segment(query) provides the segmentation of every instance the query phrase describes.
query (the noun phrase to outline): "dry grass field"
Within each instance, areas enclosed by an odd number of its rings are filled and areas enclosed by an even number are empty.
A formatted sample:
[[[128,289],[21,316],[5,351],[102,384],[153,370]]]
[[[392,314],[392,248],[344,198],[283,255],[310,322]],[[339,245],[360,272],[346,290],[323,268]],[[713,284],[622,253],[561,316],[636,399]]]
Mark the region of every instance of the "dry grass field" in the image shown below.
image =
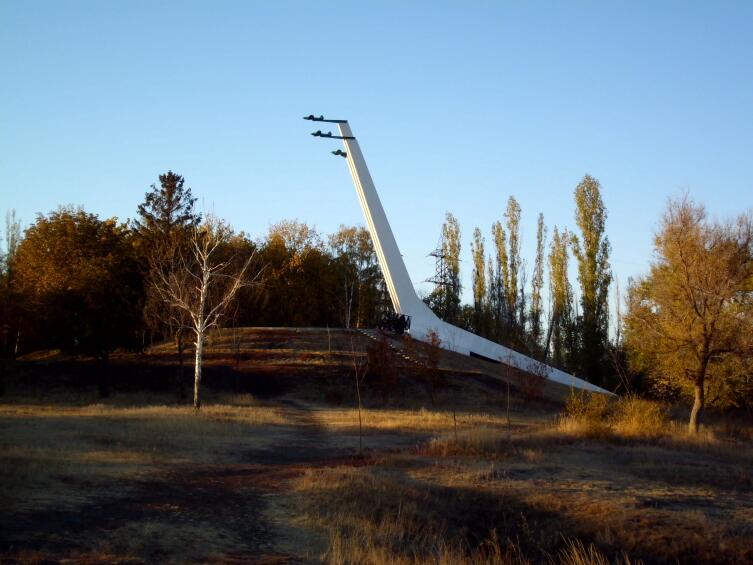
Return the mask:
[[[242,342],[234,345],[227,335],[217,337],[210,356],[204,407],[197,414],[172,391],[128,392],[127,382],[114,381],[115,394],[102,401],[87,381],[57,388],[38,371],[74,373],[71,366],[44,360],[29,361],[0,402],[0,563],[552,563],[575,564],[630,563],[753,563],[753,426],[737,421],[711,423],[698,438],[686,435],[684,423],[662,406],[629,397],[614,402],[575,394],[563,404],[528,398],[525,390],[512,386],[508,403],[506,382],[490,382],[490,368],[445,356],[446,386],[432,404],[419,374],[400,364],[396,393],[386,399],[364,382],[363,453],[358,454],[358,415],[353,406],[350,337],[342,332],[244,330]],[[139,358],[122,354],[116,374],[138,373],[167,378],[157,368],[174,366],[174,353],[166,344]]]

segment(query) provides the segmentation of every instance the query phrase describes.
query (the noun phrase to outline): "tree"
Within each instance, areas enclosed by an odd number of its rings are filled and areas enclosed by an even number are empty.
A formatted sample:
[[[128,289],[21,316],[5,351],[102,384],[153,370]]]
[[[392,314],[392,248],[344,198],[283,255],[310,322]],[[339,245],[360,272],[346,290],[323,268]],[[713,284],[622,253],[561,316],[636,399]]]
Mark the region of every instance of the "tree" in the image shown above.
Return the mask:
[[[380,286],[383,280],[369,232],[364,227],[350,227],[341,225],[337,232],[329,236],[329,246],[332,252],[334,266],[339,272],[343,288],[343,317],[346,329],[350,327],[355,305],[355,327],[362,327],[375,324],[383,307]]]
[[[239,290],[256,282],[261,274],[261,268],[251,274],[252,255],[244,259],[233,256],[223,257],[223,248],[233,235],[229,227],[211,215],[204,222],[193,229],[188,250],[177,248],[169,264],[153,269],[152,285],[163,301],[176,311],[186,313],[190,321],[189,329],[194,333],[195,357],[193,405],[197,409],[201,408],[200,391],[204,342],[208,331],[218,325]]]
[[[442,272],[438,274],[439,280],[434,281],[437,287],[428,298],[427,302],[438,317],[450,323],[456,324],[460,318],[460,297],[461,291],[460,268],[461,235],[459,223],[454,215],[448,212],[442,227],[439,249],[443,266]]]
[[[260,296],[259,320],[268,325],[315,326],[335,325],[342,317],[341,301],[342,297],[342,280],[323,244],[321,237],[314,228],[297,221],[282,221],[270,227],[266,240],[260,246],[261,262],[267,266],[267,281]]]
[[[20,338],[20,305],[22,298],[16,291],[15,278],[15,263],[17,251],[21,238],[20,222],[16,219],[15,210],[11,210],[6,213],[5,250],[0,252],[0,339],[2,343],[0,355],[0,395],[5,393],[5,381],[6,363],[17,355]]]
[[[459,223],[453,214],[447,213],[445,222],[442,231],[442,251],[445,257],[447,267],[448,281],[449,285],[446,289],[445,300],[445,316],[447,321],[452,322],[458,319],[459,314],[461,289],[460,276],[460,265],[461,233]]]
[[[21,239],[20,221],[16,217],[16,210],[10,210],[6,212],[5,234],[5,250],[0,253],[0,319],[2,319],[2,326],[0,330],[2,334],[2,358],[15,357],[18,351],[20,334],[19,321],[19,305],[22,299],[16,291],[15,274],[16,255]]]
[[[520,321],[522,313],[522,303],[521,298],[523,285],[520,284],[522,276],[523,262],[520,253],[521,240],[520,230],[521,209],[515,197],[509,196],[505,215],[508,237],[508,251],[507,255],[508,263],[507,279],[504,281],[506,294],[506,306],[508,317],[508,325],[519,340],[521,336],[522,325]]]
[[[135,230],[145,236],[150,240],[154,237],[164,238],[172,235],[176,229],[182,229],[195,226],[201,221],[201,216],[193,211],[196,200],[192,195],[191,188],[184,187],[185,181],[181,175],[169,171],[159,176],[160,187],[151,184],[151,190],[145,194],[144,202],[138,206],[139,219],[134,221]]]
[[[494,275],[490,283],[490,297],[489,301],[492,312],[492,316],[494,323],[493,337],[500,341],[507,341],[508,334],[506,330],[508,321],[506,284],[509,279],[509,264],[507,252],[507,239],[505,230],[500,222],[495,222],[492,226],[492,234],[496,253]]]
[[[719,390],[734,383],[735,379],[751,374],[749,361],[753,350],[753,221],[750,215],[742,215],[734,222],[719,223],[708,220],[704,207],[685,196],[670,201],[654,239],[655,259],[647,275],[631,281],[628,290],[628,311],[625,318],[625,343],[632,369],[646,371],[660,389],[678,391],[692,395],[694,400],[689,420],[689,431],[698,432],[709,389]]]
[[[138,207],[138,218],[132,223],[137,236],[136,241],[142,257],[145,278],[154,279],[157,274],[148,271],[168,264],[167,258],[158,256],[163,253],[173,253],[180,248],[188,245],[191,229],[199,223],[201,218],[194,210],[196,199],[192,195],[191,189],[186,187],[184,177],[170,171],[159,176],[159,187],[152,184],[143,201]],[[186,312],[168,307],[161,298],[153,285],[147,285],[143,311],[144,322],[151,334],[165,335],[174,338],[178,355],[177,383],[182,396],[183,392],[183,378],[185,339],[185,328],[189,323]]]
[[[143,299],[143,290],[128,228],[114,219],[100,220],[96,215],[87,213],[82,209],[62,208],[46,216],[40,215],[34,224],[27,229],[23,241],[19,244],[14,263],[18,292],[23,296],[27,311],[28,329],[37,336],[37,345],[93,354],[101,361],[98,384],[101,397],[109,395],[108,363],[110,351],[116,347],[134,343],[139,327],[140,304]]]
[[[551,346],[550,358],[555,366],[569,369],[574,347],[572,320],[572,288],[568,279],[569,259],[568,248],[570,236],[566,229],[562,234],[555,225],[553,232],[548,259],[549,265],[549,276],[551,311],[550,320],[545,347],[545,351],[549,352]]]
[[[524,264],[520,254],[521,239],[520,230],[521,209],[516,199],[510,195],[504,215],[505,225],[496,221],[492,226],[492,234],[496,251],[494,279],[490,285],[491,295],[489,300],[495,327],[491,334],[497,340],[515,347],[525,347],[525,281]]]
[[[609,262],[610,244],[605,234],[605,225],[607,213],[601,197],[601,189],[598,180],[586,174],[575,190],[576,212],[576,222],[582,237],[572,236],[573,251],[578,263],[578,276],[581,292],[581,309],[580,330],[581,334],[580,369],[587,380],[603,384],[603,368],[605,363],[608,340],[608,294],[612,276]]]
[[[474,331],[483,335],[487,333],[486,312],[486,277],[485,244],[480,228],[476,227],[473,233],[473,239],[471,243],[471,249],[473,261],[473,287],[474,309],[474,318],[473,325]]]
[[[542,296],[542,292],[544,280],[544,255],[546,235],[546,229],[543,214],[540,213],[538,217],[536,243],[536,252],[532,283],[531,301],[529,317],[530,321],[530,335],[534,351],[539,351],[541,347],[542,336],[543,332],[542,315],[543,311]]]

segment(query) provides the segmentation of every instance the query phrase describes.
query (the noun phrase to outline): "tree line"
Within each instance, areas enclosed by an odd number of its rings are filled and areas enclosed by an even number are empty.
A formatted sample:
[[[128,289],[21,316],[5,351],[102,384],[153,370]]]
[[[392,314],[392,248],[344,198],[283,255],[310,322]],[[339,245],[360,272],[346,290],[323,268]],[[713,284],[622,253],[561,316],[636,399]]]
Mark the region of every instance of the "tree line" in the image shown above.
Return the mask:
[[[613,275],[609,263],[610,245],[606,232],[606,213],[599,182],[591,176],[585,176],[575,189],[576,221],[579,233],[555,226],[549,243],[543,215],[538,214],[534,263],[530,272],[521,254],[521,208],[514,196],[510,196],[502,219],[491,226],[491,249],[487,251],[486,239],[478,226],[473,230],[471,242],[473,304],[461,305],[462,288],[460,268],[461,232],[457,219],[449,212],[442,227],[440,243],[440,258],[443,262],[434,290],[424,299],[437,315],[447,321],[580,376],[596,384],[610,386],[615,372],[610,352],[614,344],[610,342],[608,297]],[[577,262],[580,294],[577,301],[568,275],[571,258]],[[549,289],[544,288],[545,275],[548,271]]]
[[[182,261],[185,277],[201,272],[191,270],[199,259],[194,246],[212,243],[212,265],[242,266],[258,275],[254,285],[241,285],[226,304],[218,321],[227,326],[295,326],[374,327],[389,304],[386,290],[368,232],[362,227],[343,226],[326,238],[305,223],[285,220],[271,226],[265,236],[255,240],[212,216],[203,217],[196,209],[195,200],[183,177],[168,170],[146,193],[143,201],[136,208],[135,220],[122,222],[114,218],[103,219],[81,208],[65,207],[38,216],[23,232],[13,212],[7,216],[0,276],[0,306],[3,358],[8,359],[34,350],[53,349],[95,356],[106,366],[111,351],[120,348],[137,352],[157,340],[174,339],[182,346],[186,340],[187,312],[180,313],[167,279],[177,273],[176,262]],[[228,276],[233,268],[217,276]]]
[[[272,225],[264,236],[255,240],[212,215],[202,216],[183,177],[169,170],[147,191],[132,220],[102,219],[82,208],[64,207],[40,216],[23,231],[13,211],[7,214],[0,264],[0,344],[4,361],[38,349],[56,349],[97,357],[106,371],[110,352],[119,348],[138,352],[157,340],[174,339],[180,358],[189,344],[199,359],[203,333],[213,326],[291,326],[374,327],[391,306],[370,237],[363,227],[343,226],[327,237],[303,222],[285,221]],[[442,227],[437,285],[424,300],[441,318],[618,392],[638,391],[669,399],[692,398],[690,428],[697,431],[705,405],[753,408],[753,220],[749,212],[727,221],[710,220],[704,207],[686,195],[669,201],[654,239],[654,257],[646,274],[629,280],[624,301],[617,291],[616,314],[610,317],[608,297],[614,282],[610,261],[611,246],[606,233],[607,212],[598,181],[587,174],[574,190],[576,230],[554,225],[550,235],[542,214],[538,214],[534,261],[530,269],[521,255],[521,206],[511,195],[501,218],[490,227],[490,245],[480,227],[472,231],[472,304],[462,304],[460,224],[449,212]],[[571,263],[577,273],[577,284],[570,280]],[[99,391],[108,394],[105,377]],[[201,376],[197,361],[196,390]]]
[[[692,432],[698,430],[705,405],[753,410],[753,217],[749,211],[727,221],[710,220],[705,208],[687,195],[669,200],[654,239],[654,257],[647,274],[629,280],[626,297],[621,297],[609,261],[611,247],[606,232],[607,213],[599,181],[587,174],[574,190],[576,230],[554,226],[550,240],[542,213],[538,215],[534,263],[530,271],[521,255],[521,208],[514,196],[509,197],[503,218],[491,226],[491,250],[480,227],[473,228],[470,246],[472,261],[472,304],[461,304],[461,231],[457,219],[449,212],[442,227],[439,254],[441,262],[433,290],[424,301],[444,320],[539,359],[596,384],[621,393],[640,392],[668,400],[693,399],[689,425]],[[610,318],[609,292],[615,285],[616,313]],[[577,267],[577,287],[569,280],[570,265]]]

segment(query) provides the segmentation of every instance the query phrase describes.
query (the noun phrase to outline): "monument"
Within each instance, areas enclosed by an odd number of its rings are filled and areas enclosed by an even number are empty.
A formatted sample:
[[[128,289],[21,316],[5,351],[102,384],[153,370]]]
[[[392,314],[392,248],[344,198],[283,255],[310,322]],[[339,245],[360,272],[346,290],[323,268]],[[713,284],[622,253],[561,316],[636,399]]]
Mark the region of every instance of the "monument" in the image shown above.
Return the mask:
[[[311,134],[316,137],[342,140],[345,149],[331,152],[346,159],[395,312],[410,317],[410,335],[415,339],[427,341],[427,332],[434,330],[441,340],[441,347],[455,352],[509,365],[527,373],[543,376],[552,381],[583,390],[611,394],[607,390],[499,344],[448,323],[438,318],[418,296],[411,281],[357,140],[354,136],[347,121],[326,119],[322,116],[309,115],[303,119],[312,121],[337,124],[340,135],[318,131]]]

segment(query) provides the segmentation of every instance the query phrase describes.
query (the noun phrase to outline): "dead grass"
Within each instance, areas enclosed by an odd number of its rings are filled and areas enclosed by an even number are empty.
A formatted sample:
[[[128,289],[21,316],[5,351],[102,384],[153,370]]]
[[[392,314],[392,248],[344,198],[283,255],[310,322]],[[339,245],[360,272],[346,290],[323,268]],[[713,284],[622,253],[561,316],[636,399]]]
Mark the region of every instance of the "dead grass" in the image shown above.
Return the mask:
[[[513,448],[507,433],[497,428],[483,427],[478,427],[473,429],[463,430],[456,434],[446,434],[432,438],[428,443],[421,447],[421,454],[443,457],[454,455],[477,456],[485,455],[495,457],[504,456],[510,453]]]
[[[82,405],[54,404],[39,405],[20,402],[0,405],[0,417],[13,418],[33,417],[38,418],[101,418],[152,419],[164,421],[166,427],[174,427],[190,431],[201,432],[204,428],[204,422],[230,422],[251,425],[284,425],[289,423],[284,410],[277,406],[273,406],[257,404],[251,395],[234,395],[226,400],[227,404],[206,404],[198,411],[187,405],[165,404],[152,404],[140,405],[141,396],[119,395],[116,401],[105,404],[101,402]]]
[[[82,504],[102,494],[114,482],[139,480],[166,466],[211,463],[231,460],[245,449],[261,447],[276,442],[274,429],[290,425],[290,416],[283,407],[262,405],[248,395],[233,395],[223,399],[227,404],[207,404],[198,413],[190,406],[153,404],[138,405],[145,399],[139,395],[120,395],[111,402],[79,405],[66,403],[40,405],[17,402],[0,405],[0,506],[17,511]],[[257,437],[261,429],[266,430],[264,439]]]
[[[378,462],[375,470],[361,468],[326,472],[302,480],[298,487],[316,502],[306,511],[312,522],[330,532],[330,562],[426,562],[519,563],[529,559],[536,562],[594,564],[632,562],[630,557],[665,562],[747,562],[753,555],[753,447],[737,429],[734,441],[711,427],[698,436],[688,435],[683,422],[672,422],[664,406],[631,396],[614,402],[585,396],[570,403],[563,416],[549,423],[509,430],[497,420],[493,425],[464,426],[457,434],[447,427],[417,450],[412,459],[395,457]],[[416,552],[402,544],[407,538],[419,540]],[[479,557],[481,545],[493,552]],[[443,539],[433,546],[429,540]]]
[[[252,543],[269,544],[272,530],[260,530],[258,542],[248,542],[249,518],[266,502],[276,500],[275,533],[295,525],[302,534],[291,546],[294,555],[309,539],[322,537],[326,543],[305,559],[321,557],[331,563],[596,564],[648,562],[753,562],[753,436],[747,428],[708,426],[700,437],[686,435],[684,422],[675,422],[663,406],[632,397],[613,402],[584,396],[571,401],[562,417],[552,418],[550,407],[513,400],[514,422],[508,427],[504,389],[489,387],[480,379],[462,389],[454,382],[434,409],[410,409],[414,396],[398,399],[389,408],[364,410],[367,446],[380,446],[393,451],[347,460],[357,426],[356,410],[305,405],[300,395],[273,406],[248,395],[207,394],[205,407],[197,415],[190,407],[174,404],[169,396],[118,395],[103,404],[92,397],[5,399],[0,411],[0,507],[11,516],[47,516],[64,510],[105,520],[146,483],[153,485],[149,509],[102,529],[82,529],[75,543],[90,544],[91,552],[79,556],[131,556],[153,562],[197,560],[197,544],[223,563],[233,549]],[[306,364],[333,363],[319,352],[326,336],[287,331],[239,334],[255,350],[274,349],[268,360],[292,358]],[[324,397],[320,383],[310,380],[311,403]],[[236,507],[252,491],[274,483],[273,489]],[[173,486],[181,502],[162,498],[160,490]],[[341,335],[333,340],[333,351],[346,348]],[[233,562],[252,561],[254,556],[242,555]],[[229,355],[217,346],[218,358]],[[457,418],[448,407],[458,407]]]
[[[650,562],[745,562],[753,557],[753,500],[749,473],[733,461],[719,460],[716,453],[684,453],[645,443],[607,449],[588,443],[565,444],[549,443],[543,447],[538,436],[518,436],[508,440],[493,430],[480,434],[469,430],[457,439],[467,445],[448,450],[455,438],[434,441],[414,455],[391,455],[372,461],[372,465],[309,470],[295,485],[304,522],[325,531],[330,539],[326,560],[332,563],[522,563],[535,562],[587,564]]]
[[[507,422],[503,416],[486,413],[458,412],[454,417],[451,411],[421,409],[417,410],[385,409],[362,409],[364,430],[369,432],[380,431],[413,431],[440,432],[454,429],[456,424],[459,430],[479,426],[503,426]],[[356,431],[358,427],[358,415],[356,409],[344,408],[327,408],[316,412],[317,421],[327,429]]]
[[[638,441],[664,445],[671,448],[728,452],[737,450],[735,443],[745,443],[753,430],[753,426],[749,426],[747,431],[738,426],[734,435],[728,434],[729,424],[724,427],[705,426],[696,434],[689,433],[685,422],[669,419],[669,407],[658,402],[630,395],[614,399],[602,395],[583,392],[575,392],[569,397],[563,413],[558,419],[553,431],[571,439],[595,439],[618,442]]]
[[[612,560],[592,544],[576,539],[550,538],[555,542],[545,546],[539,533],[531,528],[517,501],[500,495],[491,496],[466,484],[454,486],[451,490],[436,483],[418,480],[409,471],[417,462],[399,459],[379,461],[376,467],[343,468],[309,471],[296,484],[305,521],[328,532],[329,548],[323,559],[332,564],[359,563],[378,565],[383,563],[410,564],[428,563],[443,564],[493,564],[564,563],[576,565],[599,565],[603,563],[636,563],[620,552]],[[478,521],[483,517],[490,519],[487,531]]]

